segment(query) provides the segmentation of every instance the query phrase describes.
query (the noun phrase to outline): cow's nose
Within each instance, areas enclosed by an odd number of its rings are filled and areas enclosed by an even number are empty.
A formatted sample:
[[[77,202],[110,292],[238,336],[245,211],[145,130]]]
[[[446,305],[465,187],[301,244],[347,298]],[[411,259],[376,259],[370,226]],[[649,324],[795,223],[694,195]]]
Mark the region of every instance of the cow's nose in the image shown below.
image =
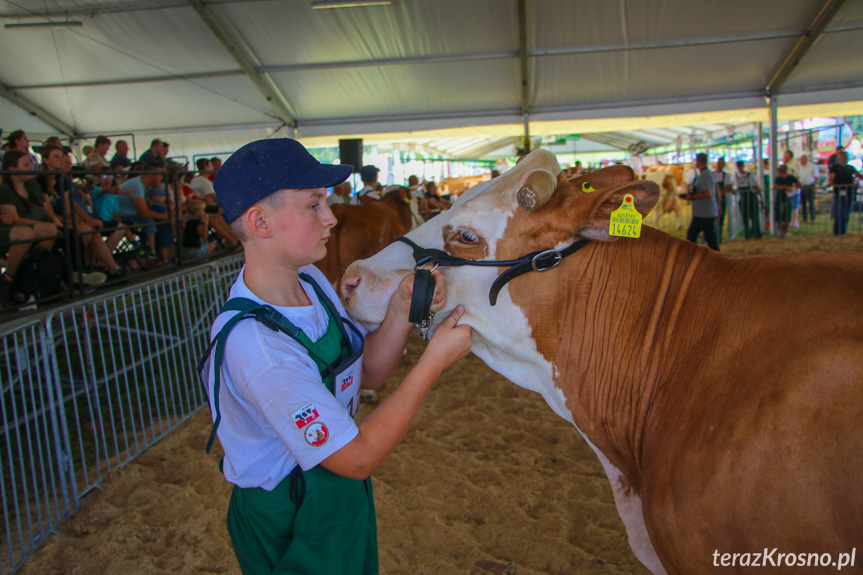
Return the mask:
[[[346,298],[354,291],[355,291],[361,282],[361,278],[357,275],[350,275],[346,274],[343,277],[340,285],[341,295]]]

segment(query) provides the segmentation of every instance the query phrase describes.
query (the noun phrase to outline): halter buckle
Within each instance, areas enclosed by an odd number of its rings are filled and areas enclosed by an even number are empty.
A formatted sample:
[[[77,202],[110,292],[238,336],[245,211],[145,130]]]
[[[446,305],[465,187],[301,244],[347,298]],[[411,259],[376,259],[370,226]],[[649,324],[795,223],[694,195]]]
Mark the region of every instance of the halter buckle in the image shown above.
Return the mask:
[[[552,249],[542,252],[533,257],[531,263],[533,270],[539,272],[554,268],[561,262],[562,256],[559,250]],[[547,265],[543,260],[549,256],[554,257]]]

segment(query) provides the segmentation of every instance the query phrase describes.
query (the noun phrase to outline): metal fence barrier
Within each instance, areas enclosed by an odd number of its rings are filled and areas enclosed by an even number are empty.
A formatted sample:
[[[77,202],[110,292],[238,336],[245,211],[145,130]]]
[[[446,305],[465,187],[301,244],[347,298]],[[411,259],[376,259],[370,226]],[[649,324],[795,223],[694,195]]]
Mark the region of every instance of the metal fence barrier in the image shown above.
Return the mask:
[[[806,214],[803,208],[804,196],[801,192],[797,200],[798,216],[802,232],[815,236],[825,236],[863,233],[863,205],[857,185],[835,185],[833,186],[813,186],[811,207],[815,207],[811,214]],[[691,212],[691,202],[684,200],[675,201],[676,194],[662,193],[655,209],[644,219],[644,223],[673,235],[685,238],[686,231],[692,219]],[[734,239],[743,239],[742,208],[739,195],[732,193],[726,195],[726,215],[722,218],[723,228],[722,241],[730,241]],[[765,235],[771,235],[769,225],[772,210],[774,223],[779,216],[776,212],[778,189],[771,189],[772,208],[764,191],[757,195],[760,230]],[[804,215],[808,215],[810,220],[807,224],[804,220]]]
[[[193,368],[208,344],[209,330],[242,264],[242,257],[234,256],[45,312],[40,316],[0,328],[0,490],[2,509],[0,549],[0,574],[16,571],[49,533],[79,510],[80,498],[100,485],[109,470],[124,466],[207,403]]]

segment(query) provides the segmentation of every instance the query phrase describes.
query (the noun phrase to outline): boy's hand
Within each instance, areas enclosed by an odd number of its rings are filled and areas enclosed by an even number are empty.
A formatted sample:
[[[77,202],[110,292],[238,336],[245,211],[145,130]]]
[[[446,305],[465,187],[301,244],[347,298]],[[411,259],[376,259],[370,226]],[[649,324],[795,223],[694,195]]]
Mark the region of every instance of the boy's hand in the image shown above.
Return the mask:
[[[409,315],[415,275],[410,274],[403,278],[390,301],[390,305],[397,304],[399,312],[403,313],[405,318]],[[435,287],[430,310],[435,312],[440,311],[444,306],[446,302],[446,285],[445,278],[442,272],[438,269],[431,273],[435,281]]]
[[[465,356],[469,352],[472,341],[472,329],[466,325],[456,325],[465,312],[463,305],[458,305],[450,314],[436,329],[425,351],[423,356],[440,366],[442,371],[454,364],[457,360]]]

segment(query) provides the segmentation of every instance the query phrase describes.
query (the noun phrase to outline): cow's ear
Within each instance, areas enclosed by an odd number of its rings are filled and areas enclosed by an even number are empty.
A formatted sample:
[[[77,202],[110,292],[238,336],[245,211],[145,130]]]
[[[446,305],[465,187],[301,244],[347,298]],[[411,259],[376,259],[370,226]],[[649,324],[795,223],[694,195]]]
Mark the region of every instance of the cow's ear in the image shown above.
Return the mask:
[[[576,218],[577,222],[582,221],[586,222],[577,232],[578,236],[599,241],[613,241],[619,238],[609,235],[610,219],[611,213],[620,207],[626,195],[632,195],[635,207],[642,217],[646,217],[656,204],[659,196],[659,188],[654,182],[637,180],[615,188],[598,190],[594,193],[583,195],[577,200],[578,204]]]
[[[570,179],[570,181],[576,190],[583,191],[608,189],[623,185],[634,180],[635,176],[634,171],[628,166],[622,165],[615,165],[584,174],[578,177]]]

